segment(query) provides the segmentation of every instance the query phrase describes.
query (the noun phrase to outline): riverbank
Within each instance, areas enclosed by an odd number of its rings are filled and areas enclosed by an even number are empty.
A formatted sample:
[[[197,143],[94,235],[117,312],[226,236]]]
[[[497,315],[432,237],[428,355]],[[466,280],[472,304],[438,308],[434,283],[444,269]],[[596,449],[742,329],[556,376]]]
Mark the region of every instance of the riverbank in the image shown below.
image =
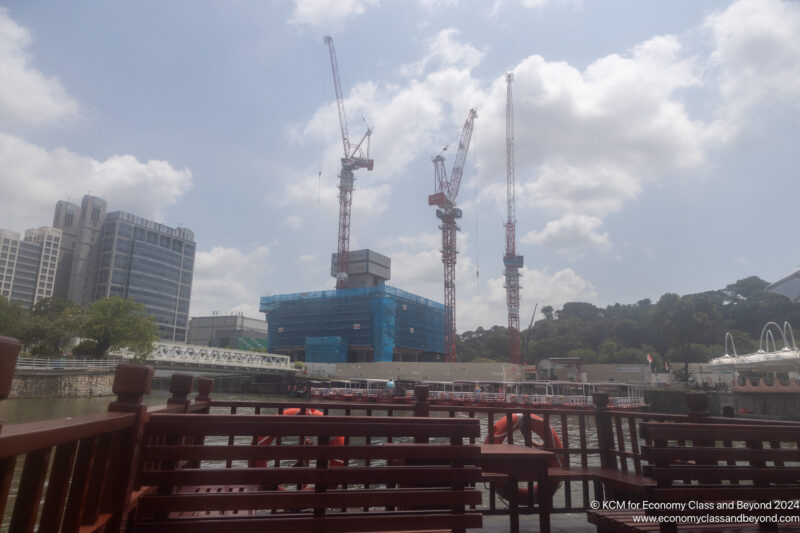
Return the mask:
[[[49,370],[17,371],[12,382],[9,398],[66,398],[108,396],[113,394],[112,389],[114,374],[114,369],[93,371],[77,370]]]

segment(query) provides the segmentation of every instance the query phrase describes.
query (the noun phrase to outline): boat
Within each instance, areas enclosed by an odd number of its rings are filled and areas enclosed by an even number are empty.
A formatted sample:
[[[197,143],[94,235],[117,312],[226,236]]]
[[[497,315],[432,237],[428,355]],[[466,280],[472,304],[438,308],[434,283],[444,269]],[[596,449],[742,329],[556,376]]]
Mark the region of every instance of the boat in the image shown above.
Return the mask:
[[[394,382],[387,379],[353,378],[346,380],[335,380],[330,382],[330,386],[326,387],[315,387],[311,388],[310,393],[311,398],[318,399],[340,401],[385,401],[394,397]]]
[[[432,405],[498,407],[530,406],[546,408],[551,407],[594,407],[592,394],[602,392],[609,394],[609,405],[614,408],[639,409],[646,407],[644,399],[644,385],[611,381],[605,382],[539,381],[526,381],[516,382],[508,381],[457,380],[453,381],[423,381],[418,384],[428,386],[428,402]],[[402,397],[408,404],[414,401],[414,388],[408,388]]]

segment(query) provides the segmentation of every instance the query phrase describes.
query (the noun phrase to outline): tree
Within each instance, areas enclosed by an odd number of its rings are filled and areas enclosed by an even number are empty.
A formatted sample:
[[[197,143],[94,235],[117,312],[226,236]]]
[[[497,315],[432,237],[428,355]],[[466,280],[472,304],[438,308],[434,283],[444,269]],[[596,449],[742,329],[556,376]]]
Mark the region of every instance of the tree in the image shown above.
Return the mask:
[[[4,336],[13,337],[19,339],[22,337],[27,317],[27,311],[16,302],[12,302],[4,297],[0,295],[0,335]]]
[[[153,317],[146,312],[144,305],[135,301],[118,297],[111,297],[98,300],[90,305],[87,316],[83,336],[97,342],[95,357],[104,357],[110,349],[116,349],[127,347],[133,350],[137,358],[145,358],[154,348],[153,344],[157,339],[157,326]]]
[[[56,298],[45,298],[36,303],[33,308],[29,322],[26,342],[32,346],[31,350],[32,354],[47,355],[61,355],[63,348],[72,337],[79,336],[84,326],[86,319],[86,309],[72,302]]]

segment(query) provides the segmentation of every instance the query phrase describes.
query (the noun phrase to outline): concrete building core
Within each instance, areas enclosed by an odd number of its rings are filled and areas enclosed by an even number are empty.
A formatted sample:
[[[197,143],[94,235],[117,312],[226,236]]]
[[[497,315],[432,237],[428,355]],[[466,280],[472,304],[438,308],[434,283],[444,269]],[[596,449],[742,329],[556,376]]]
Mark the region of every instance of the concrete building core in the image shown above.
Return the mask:
[[[348,288],[373,287],[382,285],[391,278],[391,259],[386,256],[369,249],[349,251],[348,258]],[[335,278],[337,275],[337,269],[338,253],[333,253],[331,259],[331,276]]]

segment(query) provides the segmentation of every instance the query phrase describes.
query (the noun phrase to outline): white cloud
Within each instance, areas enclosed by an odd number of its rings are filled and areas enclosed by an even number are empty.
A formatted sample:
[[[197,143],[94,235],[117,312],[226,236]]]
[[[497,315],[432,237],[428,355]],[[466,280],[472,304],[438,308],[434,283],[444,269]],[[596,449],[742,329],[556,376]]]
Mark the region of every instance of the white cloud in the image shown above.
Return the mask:
[[[451,28],[442,30],[428,42],[428,54],[419,61],[400,67],[399,71],[402,76],[421,76],[429,67],[443,69],[452,67],[469,70],[480,64],[483,54],[469,43],[459,42],[456,38],[459,34],[458,30]]]
[[[59,123],[76,118],[80,112],[80,106],[73,98],[69,96],[57,78],[48,78],[30,64],[30,56],[25,50],[32,43],[32,38],[28,30],[11,19],[6,8],[0,6],[0,81],[0,123],[7,125],[12,124],[27,124],[37,126]]]
[[[0,132],[0,185],[2,185],[4,209],[0,213],[0,226],[22,229],[50,222],[56,201],[69,198],[77,199],[88,193],[105,198],[112,210],[124,210],[158,221],[163,221],[168,207],[173,204],[192,187],[192,174],[189,169],[177,170],[166,161],[152,160],[143,163],[130,155],[114,155],[103,161],[76,154],[64,148],[49,151],[13,136]]]
[[[362,15],[366,10],[380,5],[379,0],[294,0],[295,8],[289,20],[292,24],[305,24],[317,28],[339,27],[346,19]]]
[[[232,312],[240,312],[251,317],[258,316],[259,297],[263,295],[267,286],[267,277],[271,270],[269,266],[270,250],[265,246],[259,246],[245,252],[235,248],[215,247],[208,251],[198,251],[196,255],[191,305],[191,316],[206,316],[215,311],[223,313]]]
[[[423,8],[429,11],[434,11],[445,8],[453,7],[457,6],[460,2],[460,0],[418,0],[418,4]]]
[[[525,8],[540,11],[548,7],[555,5],[567,5],[579,10],[583,5],[582,0],[520,0],[520,4]],[[504,3],[507,3],[507,0],[495,0],[490,16],[496,16]]]
[[[601,233],[597,230],[602,226],[602,220],[597,217],[582,215],[566,215],[559,220],[548,222],[541,232],[531,231],[522,238],[522,242],[541,245],[555,249],[560,253],[569,254],[576,257],[582,255],[586,248],[605,250],[611,248],[612,244],[607,232]]]
[[[289,228],[293,230],[299,230],[303,228],[303,218],[297,215],[289,215],[285,220],[283,224],[284,226]]]
[[[557,308],[570,301],[597,302],[597,294],[593,285],[569,268],[560,270],[551,274],[546,270],[532,270],[525,267],[520,270],[522,289],[520,296],[520,327],[524,329],[537,302],[540,309],[543,305],[551,305]],[[506,289],[504,287],[504,277],[500,275],[487,281],[485,288],[478,298],[474,296],[474,288],[472,293],[459,291],[457,298],[457,328],[459,332],[473,330],[479,326],[507,325]]]
[[[743,127],[751,120],[758,117],[757,110],[763,108],[784,112],[786,105],[799,111],[800,107],[800,3],[776,0],[739,0],[723,11],[709,15],[703,27],[711,34],[714,50],[710,58],[711,65],[718,69],[719,92],[723,98],[724,104],[721,115],[735,123],[736,127]]]
[[[543,207],[555,212],[575,213],[579,212],[603,215],[620,210],[626,202],[635,199],[642,189],[641,177],[630,174],[623,168],[609,164],[574,166],[560,162],[549,162],[539,166],[537,180],[524,182],[518,189],[517,201],[525,205]]]

